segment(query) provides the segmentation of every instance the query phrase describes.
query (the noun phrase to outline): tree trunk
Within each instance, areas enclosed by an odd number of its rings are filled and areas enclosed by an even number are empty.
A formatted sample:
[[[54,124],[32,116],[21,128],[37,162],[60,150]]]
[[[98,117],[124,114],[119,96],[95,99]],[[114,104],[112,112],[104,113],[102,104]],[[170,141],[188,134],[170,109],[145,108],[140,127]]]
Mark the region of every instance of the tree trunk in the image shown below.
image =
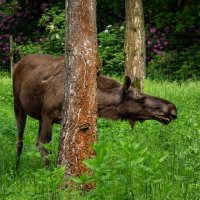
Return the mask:
[[[143,91],[144,87],[145,67],[146,63],[145,62],[146,57],[145,54],[145,39],[144,20],[143,11],[142,0],[125,0],[125,18],[126,22],[125,39],[124,51],[125,53],[125,75],[130,76],[133,80],[134,78],[134,83],[133,87],[136,87]]]
[[[95,0],[66,0],[66,5],[67,11],[66,16],[66,50],[65,57],[66,63],[65,67],[66,71],[65,92],[65,97],[63,105],[63,118],[59,149],[58,164],[66,166],[66,176],[81,176],[81,174],[87,170],[83,160],[90,158],[95,155],[95,153],[90,145],[97,140],[97,130],[96,126],[97,114],[96,91],[96,77],[99,61],[97,48],[96,15],[96,4]]]

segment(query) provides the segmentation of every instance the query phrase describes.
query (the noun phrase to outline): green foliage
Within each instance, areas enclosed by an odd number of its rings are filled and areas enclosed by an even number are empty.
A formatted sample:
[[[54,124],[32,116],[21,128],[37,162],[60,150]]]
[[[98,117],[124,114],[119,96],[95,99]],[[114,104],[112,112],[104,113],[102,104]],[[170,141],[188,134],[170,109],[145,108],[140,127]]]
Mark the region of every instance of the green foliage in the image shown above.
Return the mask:
[[[1,159],[0,166],[0,199],[64,199],[74,200],[95,199],[110,200],[136,199],[140,200],[147,199],[200,199],[200,167],[199,163],[200,157],[200,126],[199,121],[200,115],[198,111],[200,107],[199,101],[200,91],[199,92],[200,82],[188,81],[180,83],[176,82],[171,83],[166,81],[158,82],[150,80],[145,80],[146,92],[161,97],[168,99],[175,103],[178,109],[178,119],[167,126],[163,126],[158,122],[153,121],[137,123],[133,131],[127,122],[119,122],[102,119],[98,119],[98,142],[94,145],[97,155],[94,159],[85,161],[89,168],[93,170],[93,176],[88,178],[85,174],[79,179],[71,179],[78,183],[81,183],[95,180],[96,188],[88,193],[83,194],[79,191],[72,188],[65,188],[62,184],[65,180],[63,179],[64,169],[56,167],[57,149],[60,131],[59,126],[54,126],[53,140],[51,146],[47,146],[53,151],[52,156],[52,169],[45,169],[35,146],[36,135],[38,124],[35,120],[28,118],[24,139],[24,147],[20,163],[20,171],[17,175],[14,167],[16,158],[15,146],[16,136],[15,137],[16,129],[12,104],[12,86],[10,78],[2,75],[0,79],[0,144],[1,148],[0,155]]]
[[[64,26],[65,24],[65,10],[61,8],[58,6],[54,6],[49,9],[43,14],[41,19],[39,21],[39,26],[45,26],[46,33],[45,35],[47,36],[48,40],[43,42],[45,43],[45,48],[48,49],[50,54],[54,54],[55,55],[59,54],[63,54],[64,50],[64,46],[65,30]]]
[[[35,199],[39,198],[41,199],[45,197],[48,198],[58,199],[61,195],[58,193],[62,193],[61,186],[64,182],[66,180],[62,177],[64,177],[64,167],[57,167],[50,170],[46,170],[45,168],[37,170],[37,171],[33,173],[33,179],[36,180],[37,187],[34,189],[36,189],[35,194],[33,192],[32,197]]]
[[[124,71],[124,56],[123,52],[124,38],[124,26],[118,26],[109,25],[106,29],[98,34],[99,45],[99,49],[100,55],[103,61],[103,72],[104,74],[115,75],[122,75]]]
[[[97,22],[98,32],[105,30],[105,27],[110,24],[120,24],[124,21],[125,11],[125,1],[123,0],[112,0],[112,2],[109,0],[97,0]]]
[[[0,74],[0,144],[1,148],[0,153],[1,160],[0,165],[0,199],[12,200],[13,199],[24,199],[28,200],[37,199],[47,200],[52,199],[74,199],[72,200],[80,199],[80,192],[73,190],[69,188],[62,188],[62,185],[65,180],[63,177],[64,175],[64,167],[56,167],[56,160],[60,129],[59,126],[54,126],[53,144],[49,147],[52,151],[52,157],[51,159],[54,164],[52,164],[51,169],[47,170],[43,165],[41,158],[37,149],[36,150],[35,142],[37,134],[38,123],[34,120],[28,118],[25,133],[23,152],[21,157],[19,173],[16,173],[15,165],[16,157],[16,126],[13,108],[12,87],[11,80],[8,76],[4,74]]]
[[[180,80],[200,78],[200,49],[199,47],[195,45],[188,48],[183,51],[177,52],[179,51],[171,51],[155,56],[153,60],[152,61],[148,63],[147,74],[150,78],[157,78],[161,79],[162,78],[174,80]]]
[[[159,75],[164,78],[175,79],[183,79],[199,77],[199,50],[198,45],[194,45],[200,40],[196,39],[192,40],[191,37],[198,38],[199,32],[194,30],[199,20],[199,4],[195,5],[191,4],[188,9],[182,10],[178,10],[177,6],[177,2],[170,0],[166,2],[159,0],[154,1],[144,1],[144,8],[145,12],[147,35],[146,33],[147,51],[147,76],[154,78],[158,78]],[[16,48],[22,56],[33,53],[45,53],[53,55],[60,55],[64,53],[64,27],[65,21],[64,8],[58,4],[47,9],[46,9],[39,22],[38,25],[41,29],[45,29],[44,36],[40,38],[37,36],[32,38],[25,44],[17,45]],[[103,74],[107,74],[111,76],[122,76],[124,72],[124,54],[123,50],[124,42],[124,24],[120,25],[110,25],[106,27],[106,29],[98,34],[99,48],[100,55],[103,61]],[[124,5],[124,2],[120,1],[115,1],[111,4],[106,0],[99,0],[98,2],[99,10],[104,9],[114,13],[121,13],[121,9]],[[99,13],[98,18],[105,13]],[[190,28],[190,32],[186,31]],[[108,24],[109,20],[106,21]],[[113,24],[113,19],[111,21]]]
[[[143,1],[145,23],[146,27],[147,57],[147,63],[153,58],[154,62],[161,59],[162,55],[157,55],[165,51],[169,55],[174,55],[174,53],[181,57],[180,68],[178,69],[179,64],[177,64],[176,59],[170,60],[171,69],[175,68],[179,72],[172,76],[178,77],[178,79],[188,76],[185,74],[189,72],[188,78],[192,77],[196,70],[197,61],[194,65],[189,57],[195,58],[190,53],[191,49],[186,49],[195,45],[199,46],[199,37],[200,5],[199,1],[149,0]],[[9,66],[9,46],[8,39],[10,34],[14,35],[14,40],[17,44],[16,48],[22,56],[32,53],[45,53],[55,55],[59,55],[64,53],[64,26],[65,22],[64,3],[59,1],[50,1],[49,4],[41,2],[34,4],[30,1],[26,3],[26,10],[24,11],[18,7],[17,1],[6,1],[0,0],[1,21],[0,50],[3,54],[2,63],[4,65]],[[97,19],[99,44],[101,57],[103,58],[103,73],[111,75],[121,75],[124,70],[123,39],[123,31],[120,27],[125,22],[125,1],[119,0],[114,0],[111,2],[108,0],[97,0]],[[187,6],[178,7],[179,2],[185,2]],[[160,71],[167,72],[168,66]],[[118,24],[109,28],[108,24]],[[172,75],[170,74],[164,74],[165,77]],[[154,73],[149,69],[150,74]],[[26,35],[32,33],[33,36]],[[38,6],[36,10],[34,6]],[[185,61],[181,58],[185,57]],[[188,71],[192,68],[192,72]],[[165,54],[165,57],[170,57]],[[193,54],[198,54],[198,52]]]
[[[199,29],[199,23],[200,17],[199,13],[200,7],[200,1],[179,1],[169,0],[165,1],[159,0],[144,0],[144,5],[145,21],[147,29],[146,40],[147,38],[147,61],[154,60],[148,64],[147,70],[152,78],[160,74],[166,78],[167,76],[171,79],[180,79],[183,77],[184,79],[199,76],[198,68],[199,57],[198,59],[199,49],[198,47],[200,42],[199,37],[200,32]],[[178,6],[179,3],[184,3],[180,6]],[[197,62],[193,61],[194,58],[194,61],[197,57]],[[160,67],[158,65],[162,63]],[[156,69],[160,69],[157,72]],[[175,72],[172,72],[174,68]]]
[[[200,18],[200,5],[191,6],[187,9],[183,10],[178,10],[174,13],[175,12],[169,12],[169,10],[168,10],[161,12],[159,11],[157,15],[156,13],[154,20],[156,24],[157,27],[159,28],[171,25],[175,26],[174,27],[175,32],[180,32],[184,31],[189,28],[194,28],[197,24]]]
[[[43,35],[45,35],[45,37],[40,37],[36,36],[30,37],[30,39],[26,44],[18,45],[14,49],[17,50],[21,56],[27,55],[33,53],[44,53],[54,55],[60,55],[64,53],[64,45],[65,31],[64,27],[65,21],[65,14],[64,9],[58,6],[55,6],[48,9],[47,8],[44,14],[43,14],[38,23],[38,26],[43,29],[44,27],[45,31]]]
[[[40,54],[47,53],[49,52],[45,52],[45,51],[41,44],[39,43],[32,42],[30,39],[26,44],[21,45],[17,45],[14,47],[17,52],[19,52],[20,56],[21,57],[25,56],[25,55],[38,53]]]
[[[53,7],[48,11],[44,14],[40,21],[40,25],[42,24],[46,24],[47,39],[41,38],[39,42],[30,41],[26,44],[21,45],[17,45],[15,48],[20,54],[22,56],[29,54],[36,53],[45,53],[53,55],[59,55],[64,53],[64,26],[63,28],[64,20],[64,16],[62,11],[60,15],[56,15],[56,13],[61,11],[57,7]],[[103,73],[114,76],[118,76],[123,74],[124,70],[124,55],[123,51],[124,39],[124,26],[109,25],[106,29],[98,34],[99,46],[99,52],[101,57],[103,61]]]
[[[1,0],[0,3],[1,7],[0,5],[0,11],[6,15],[9,16],[9,15],[13,15],[14,14],[16,10],[16,6],[17,2],[15,0],[11,0],[10,3],[11,7],[9,7],[9,6],[5,4],[5,2]]]
[[[146,81],[147,92],[159,96],[172,100],[178,106],[178,119],[169,125],[165,127],[155,122],[146,122],[136,125],[135,129],[131,131],[127,123],[120,123],[99,119],[99,138],[98,143],[94,145],[97,155],[94,159],[85,162],[93,171],[93,177],[96,182],[96,188],[88,194],[89,199],[110,199],[114,200],[119,199],[186,199],[198,199],[200,196],[200,177],[199,162],[200,154],[199,143],[200,139],[199,135],[200,127],[198,122],[200,115],[195,110],[200,108],[198,103],[199,95],[199,82],[186,82],[181,84],[177,83],[159,82]]]
[[[149,20],[153,20],[157,28],[160,28],[168,26],[173,26],[176,32],[180,32],[184,31],[189,28],[193,28],[197,26],[200,18],[199,12],[200,4],[198,1],[192,1],[188,3],[187,8],[178,8],[178,1],[170,0],[165,1],[159,0],[144,0],[144,9],[145,17],[148,25]],[[147,17],[151,17],[150,19]]]

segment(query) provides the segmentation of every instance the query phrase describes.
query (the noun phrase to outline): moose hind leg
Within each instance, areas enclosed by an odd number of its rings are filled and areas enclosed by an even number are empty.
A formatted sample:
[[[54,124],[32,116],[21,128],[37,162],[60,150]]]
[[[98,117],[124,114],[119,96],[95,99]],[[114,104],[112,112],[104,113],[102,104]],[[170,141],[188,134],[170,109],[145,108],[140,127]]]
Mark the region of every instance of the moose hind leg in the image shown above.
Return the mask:
[[[19,103],[16,107],[15,105],[15,112],[17,128],[18,131],[17,136],[16,149],[17,153],[16,168],[17,169],[18,169],[20,158],[22,152],[23,144],[23,140],[24,130],[25,128],[27,115],[21,107]]]
[[[50,162],[48,157],[49,153],[48,149],[45,148],[44,145],[50,143],[52,139],[52,120],[46,116],[41,119],[43,120],[39,122],[39,126],[38,137],[36,143],[36,145],[39,151],[44,162],[45,166],[49,166]]]

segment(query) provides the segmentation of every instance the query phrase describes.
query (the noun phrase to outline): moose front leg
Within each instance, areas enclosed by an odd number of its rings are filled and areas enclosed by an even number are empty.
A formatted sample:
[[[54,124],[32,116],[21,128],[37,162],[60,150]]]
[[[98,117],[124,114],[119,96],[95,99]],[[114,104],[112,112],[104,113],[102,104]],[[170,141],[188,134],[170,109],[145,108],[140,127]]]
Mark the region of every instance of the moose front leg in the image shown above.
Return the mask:
[[[44,162],[45,166],[49,166],[50,162],[48,157],[49,153],[49,152],[44,146],[44,144],[47,144],[51,142],[52,138],[52,120],[46,116],[43,116],[42,119],[43,120],[39,122],[39,130],[37,139],[36,144],[37,147],[39,151]]]

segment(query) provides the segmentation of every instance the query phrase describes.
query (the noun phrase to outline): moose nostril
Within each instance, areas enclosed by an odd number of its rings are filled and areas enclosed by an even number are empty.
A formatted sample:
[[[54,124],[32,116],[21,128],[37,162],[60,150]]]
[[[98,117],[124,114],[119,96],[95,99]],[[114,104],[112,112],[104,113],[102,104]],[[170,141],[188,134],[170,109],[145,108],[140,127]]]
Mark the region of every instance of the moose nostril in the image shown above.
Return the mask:
[[[176,119],[177,117],[177,115],[171,114],[170,115],[171,119]]]

